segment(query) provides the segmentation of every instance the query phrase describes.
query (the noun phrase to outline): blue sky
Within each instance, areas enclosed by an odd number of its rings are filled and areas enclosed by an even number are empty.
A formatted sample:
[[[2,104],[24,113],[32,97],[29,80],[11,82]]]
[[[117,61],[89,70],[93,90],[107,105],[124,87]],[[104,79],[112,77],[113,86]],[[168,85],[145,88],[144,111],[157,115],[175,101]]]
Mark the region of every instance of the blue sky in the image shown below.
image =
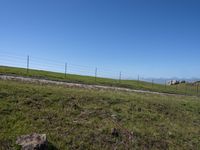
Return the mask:
[[[23,56],[28,54],[35,57],[46,58],[90,67],[92,68],[97,67],[113,72],[111,70],[120,71],[128,77],[135,77],[139,74],[144,77],[200,77],[199,61],[200,51],[200,0],[0,0],[0,55],[5,58],[3,54],[8,53],[15,55]],[[2,58],[1,63],[5,63]]]

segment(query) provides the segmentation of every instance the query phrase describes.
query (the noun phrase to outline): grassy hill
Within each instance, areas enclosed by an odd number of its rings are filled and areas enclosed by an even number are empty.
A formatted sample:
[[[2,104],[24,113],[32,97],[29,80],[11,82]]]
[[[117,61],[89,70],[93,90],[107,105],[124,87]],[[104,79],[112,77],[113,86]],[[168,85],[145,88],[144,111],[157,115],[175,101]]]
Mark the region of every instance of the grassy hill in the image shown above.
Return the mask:
[[[0,80],[0,149],[8,149],[12,147],[16,148],[15,141],[17,136],[34,132],[47,134],[48,139],[55,149],[103,149],[107,150],[114,149],[144,149],[148,150],[157,149],[174,149],[178,150],[186,149],[199,150],[200,146],[200,100],[198,97],[182,96],[172,96],[113,91],[97,90],[92,90],[76,88],[67,88],[62,86],[50,85],[40,85],[27,83],[23,83],[15,81],[6,81]],[[62,79],[61,74],[49,73],[49,77]],[[81,77],[79,78],[90,83],[92,79],[89,77]],[[24,75],[21,69],[16,69],[15,73]],[[111,131],[114,127],[118,134],[113,135]],[[9,70],[14,71],[14,68],[6,68]],[[46,72],[40,72],[42,74]],[[105,80],[109,82],[111,80]]]
[[[38,70],[32,70],[31,68],[27,74],[27,69],[10,67],[0,66],[0,74],[7,74],[25,76],[33,77],[38,78],[43,78],[47,79],[63,81],[76,83],[91,84],[104,85],[111,86],[128,88],[132,89],[136,89],[152,91],[168,93],[172,93],[190,95],[199,95],[200,93],[200,88],[199,88],[195,85],[189,84],[187,84],[189,83],[170,86],[146,82],[133,80],[121,80],[121,81],[113,79],[103,78],[96,78],[89,76],[85,76],[70,74],[64,75],[66,74],[53,72]]]

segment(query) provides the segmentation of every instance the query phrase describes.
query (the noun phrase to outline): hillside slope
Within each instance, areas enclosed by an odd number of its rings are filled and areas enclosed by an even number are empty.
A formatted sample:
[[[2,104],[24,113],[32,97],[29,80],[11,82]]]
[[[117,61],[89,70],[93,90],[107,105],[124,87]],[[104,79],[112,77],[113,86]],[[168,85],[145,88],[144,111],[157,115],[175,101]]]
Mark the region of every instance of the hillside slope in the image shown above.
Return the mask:
[[[0,149],[11,147],[16,147],[15,143],[16,137],[23,134],[27,134],[35,132],[40,133],[46,133],[49,141],[55,148],[60,149],[122,149],[189,149],[198,150],[200,147],[200,140],[199,136],[200,130],[200,99],[197,97],[157,95],[150,94],[101,90],[73,88],[69,88],[62,86],[42,85],[23,83],[15,81],[0,81]],[[115,128],[118,134],[112,134],[111,130]]]
[[[95,78],[90,76],[84,76],[71,74],[67,74],[59,73],[46,71],[40,70],[35,70],[29,69],[28,74],[26,69],[22,68],[8,67],[4,66],[0,66],[0,74],[9,75],[13,75],[37,78],[48,79],[52,80],[61,81],[72,83],[77,83],[95,85],[103,85],[107,86],[120,87],[132,89],[137,90],[144,90],[158,92],[175,94],[179,94],[192,95],[199,96],[200,94],[200,88],[199,88],[195,85],[187,84],[183,84],[171,86],[164,85],[146,82],[142,81],[130,80],[121,80],[121,81],[113,79],[103,78],[98,78],[100,77]]]

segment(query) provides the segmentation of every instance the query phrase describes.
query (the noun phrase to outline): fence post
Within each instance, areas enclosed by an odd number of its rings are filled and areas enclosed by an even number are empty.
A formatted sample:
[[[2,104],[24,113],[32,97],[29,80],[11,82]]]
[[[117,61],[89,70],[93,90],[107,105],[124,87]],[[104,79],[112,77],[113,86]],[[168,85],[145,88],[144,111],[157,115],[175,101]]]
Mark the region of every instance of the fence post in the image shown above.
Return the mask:
[[[154,80],[152,78],[152,90],[153,88]]]
[[[187,82],[185,85],[185,95],[187,95]]]
[[[165,79],[165,90],[166,88],[166,84],[167,84]]]
[[[199,86],[197,82],[197,97],[198,95],[198,90]]]
[[[29,72],[29,54],[27,57],[27,75]]]
[[[138,85],[139,87],[139,82],[140,78],[138,74]]]
[[[121,71],[119,74],[119,82],[121,82]]]
[[[95,83],[97,79],[97,66],[95,69]]]
[[[66,79],[67,69],[67,63],[65,63],[65,77]]]

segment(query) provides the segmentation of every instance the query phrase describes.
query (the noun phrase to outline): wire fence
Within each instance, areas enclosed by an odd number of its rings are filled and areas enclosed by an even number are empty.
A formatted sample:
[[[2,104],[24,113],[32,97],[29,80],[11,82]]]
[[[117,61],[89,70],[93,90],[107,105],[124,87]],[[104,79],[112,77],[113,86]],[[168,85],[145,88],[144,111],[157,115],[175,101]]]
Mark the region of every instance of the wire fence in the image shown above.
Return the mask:
[[[72,74],[81,75],[92,76],[96,78],[98,77],[116,79],[120,80],[127,79],[135,79],[137,78],[137,74],[134,78],[134,76],[127,75],[129,74],[121,71],[117,71],[112,69],[106,69],[99,67],[93,67],[76,64],[68,62],[55,60],[44,58],[35,57],[30,55],[23,55],[25,56],[19,55],[14,55],[7,53],[0,53],[0,65],[5,66],[11,66],[15,67],[26,68],[27,70],[32,69],[41,70],[50,71],[67,74]]]
[[[167,86],[167,80],[165,80],[162,86],[158,86],[154,80],[154,79],[148,81],[150,85],[148,85],[148,88],[141,84],[141,81],[147,81],[139,75],[130,75],[130,73],[128,73],[121,71],[117,71],[112,69],[108,69],[97,67],[86,66],[63,61],[61,60],[54,60],[46,58],[41,58],[28,55],[22,55],[12,54],[4,52],[0,52],[0,66],[9,66],[14,67],[25,68],[28,74],[30,69],[49,71],[55,72],[62,73],[66,76],[70,74],[81,75],[89,76],[94,77],[95,82],[98,78],[108,78],[115,79],[120,83],[124,82],[126,80],[132,80],[137,81],[137,85],[133,88],[155,91],[174,93],[188,94],[199,95],[199,84],[186,84],[183,86],[176,85],[172,86]]]

